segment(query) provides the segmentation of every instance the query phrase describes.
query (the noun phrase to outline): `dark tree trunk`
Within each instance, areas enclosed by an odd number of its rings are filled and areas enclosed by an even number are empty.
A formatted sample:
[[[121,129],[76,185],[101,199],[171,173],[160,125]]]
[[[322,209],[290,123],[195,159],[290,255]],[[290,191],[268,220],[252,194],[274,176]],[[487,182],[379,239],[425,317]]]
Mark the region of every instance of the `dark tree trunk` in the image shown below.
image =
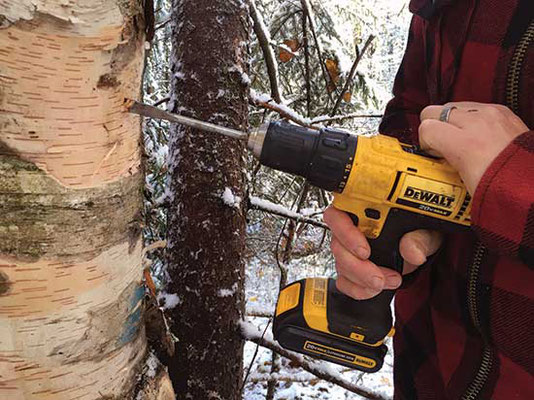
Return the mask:
[[[181,302],[172,312],[172,330],[179,340],[174,358],[169,361],[169,369],[178,398],[238,400],[242,374],[242,345],[238,325],[244,310],[243,288],[244,278],[243,259],[245,226],[244,201],[238,202],[245,197],[244,168],[244,145],[236,140],[175,125],[171,129],[170,162],[170,175],[171,205],[169,210],[168,253],[168,270],[171,281],[166,291],[178,294]],[[173,38],[171,107],[172,111],[238,129],[247,129],[247,108],[248,83],[246,53],[249,30],[248,17],[241,1],[233,0],[173,0]],[[235,197],[233,205],[223,201],[225,190],[228,201]]]

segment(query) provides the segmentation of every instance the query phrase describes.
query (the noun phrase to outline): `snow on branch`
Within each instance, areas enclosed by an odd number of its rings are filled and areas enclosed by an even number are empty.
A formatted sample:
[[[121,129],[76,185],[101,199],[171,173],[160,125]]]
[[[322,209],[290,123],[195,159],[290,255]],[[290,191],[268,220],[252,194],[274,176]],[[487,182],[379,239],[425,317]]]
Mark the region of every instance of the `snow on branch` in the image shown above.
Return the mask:
[[[361,387],[339,377],[339,373],[333,369],[325,362],[309,361],[299,354],[284,349],[276,342],[275,342],[271,332],[267,332],[263,335],[255,325],[249,322],[241,321],[240,326],[243,338],[254,343],[271,350],[290,360],[304,370],[314,375],[319,378],[339,386],[351,392],[359,395],[368,399],[377,400],[387,400],[386,398],[367,389]]]
[[[251,374],[248,380],[253,383],[266,382],[271,379],[277,381],[288,382],[292,383],[296,382],[312,384],[316,383],[320,380],[315,376],[307,372],[299,373],[296,374],[292,373],[259,373]]]
[[[273,317],[273,310],[267,309],[266,307],[254,305],[254,304],[247,303],[246,308],[246,316],[250,317],[271,318]]]
[[[253,105],[271,110],[276,112],[284,118],[291,120],[299,125],[313,129],[319,129],[321,127],[313,126],[311,120],[302,116],[289,107],[283,104],[275,102],[269,95],[263,94],[258,94],[256,91],[252,90],[250,92],[250,99]]]
[[[288,218],[296,221],[305,223],[316,226],[322,228],[328,229],[328,226],[322,222],[317,220],[295,212],[290,210],[283,206],[264,199],[259,198],[254,196],[249,196],[249,209],[261,210],[272,214]]]
[[[381,114],[369,114],[349,113],[351,114],[333,116],[323,115],[316,117],[312,119],[312,124],[316,124],[335,121],[339,121],[347,119],[368,118],[381,118],[384,116]]]

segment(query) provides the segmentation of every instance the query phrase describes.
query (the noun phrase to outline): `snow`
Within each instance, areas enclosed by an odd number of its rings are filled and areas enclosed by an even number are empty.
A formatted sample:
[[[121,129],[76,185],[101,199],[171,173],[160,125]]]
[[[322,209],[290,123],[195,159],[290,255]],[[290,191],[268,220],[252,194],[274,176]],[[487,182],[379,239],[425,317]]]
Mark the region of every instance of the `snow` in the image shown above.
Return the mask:
[[[160,292],[157,297],[159,303],[162,298],[164,302],[163,309],[172,309],[181,304],[181,300],[177,294],[172,293]]]
[[[147,369],[146,375],[150,378],[154,378],[156,374],[158,366],[159,366],[159,361],[156,356],[152,353],[150,353],[146,360],[145,364]]]
[[[287,115],[292,119],[297,122],[303,125],[311,125],[312,121],[310,118],[305,117],[301,115],[291,108],[285,104],[277,103],[271,98],[271,96],[264,93],[258,93],[252,89],[250,91],[250,97],[254,102],[261,103],[269,103],[276,106],[276,108]]]
[[[249,86],[251,84],[251,80],[249,76],[244,72],[242,72],[241,75],[241,81],[244,85]]]
[[[270,102],[274,102],[271,98],[271,96],[267,94],[263,93],[258,93],[253,89],[251,89],[250,92],[250,96],[252,100],[259,102],[265,103]]]
[[[240,208],[241,200],[242,199],[238,196],[234,195],[231,188],[227,187],[226,187],[221,197],[222,198],[224,203],[229,206],[238,209]]]
[[[238,288],[238,286],[237,282],[229,289],[220,289],[218,292],[218,296],[221,297],[228,297],[233,296],[236,292]]]

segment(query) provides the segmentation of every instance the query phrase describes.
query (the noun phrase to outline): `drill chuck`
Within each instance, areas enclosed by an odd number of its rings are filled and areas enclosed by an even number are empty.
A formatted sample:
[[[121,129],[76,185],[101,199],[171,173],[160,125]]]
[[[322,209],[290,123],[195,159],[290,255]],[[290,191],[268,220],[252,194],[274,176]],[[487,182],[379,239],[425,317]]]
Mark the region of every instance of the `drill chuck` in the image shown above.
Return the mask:
[[[305,178],[313,185],[322,189],[341,193],[347,183],[354,159],[357,143],[357,137],[341,130],[326,128],[316,130],[298,126],[284,122],[278,121],[265,124],[251,134],[248,141],[248,147],[263,165],[285,172],[301,176]]]

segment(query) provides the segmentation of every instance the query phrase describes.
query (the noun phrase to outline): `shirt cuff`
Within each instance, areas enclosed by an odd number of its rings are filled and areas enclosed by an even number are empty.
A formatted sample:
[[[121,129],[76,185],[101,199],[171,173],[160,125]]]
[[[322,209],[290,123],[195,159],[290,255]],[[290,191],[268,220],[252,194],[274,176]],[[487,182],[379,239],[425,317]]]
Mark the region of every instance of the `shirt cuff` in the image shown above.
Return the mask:
[[[473,227],[481,239],[488,248],[499,253],[511,255],[517,253],[523,237],[530,207],[534,198],[534,191],[532,187],[532,181],[534,177],[534,168],[532,164],[534,160],[534,131],[529,131],[519,136],[502,151],[486,170],[475,192],[471,214]]]

